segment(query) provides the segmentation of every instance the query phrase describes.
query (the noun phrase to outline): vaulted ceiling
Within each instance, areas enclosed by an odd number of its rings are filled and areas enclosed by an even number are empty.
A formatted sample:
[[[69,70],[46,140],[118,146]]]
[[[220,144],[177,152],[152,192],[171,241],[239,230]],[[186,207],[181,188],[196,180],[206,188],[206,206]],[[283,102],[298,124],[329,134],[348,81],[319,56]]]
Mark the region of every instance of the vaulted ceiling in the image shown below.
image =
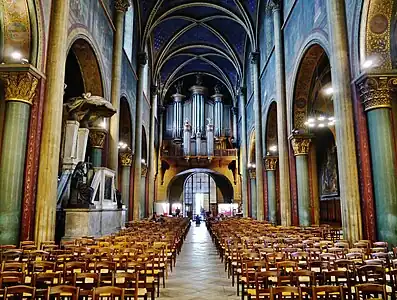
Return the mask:
[[[232,96],[235,92],[235,87],[242,78],[244,67],[246,43],[251,43],[252,49],[257,50],[256,24],[258,17],[258,8],[264,0],[207,0],[203,1],[187,0],[138,0],[142,39],[141,51],[145,50],[147,44],[150,48],[153,81],[162,84],[164,94],[177,80],[196,73],[206,74],[225,85]]]

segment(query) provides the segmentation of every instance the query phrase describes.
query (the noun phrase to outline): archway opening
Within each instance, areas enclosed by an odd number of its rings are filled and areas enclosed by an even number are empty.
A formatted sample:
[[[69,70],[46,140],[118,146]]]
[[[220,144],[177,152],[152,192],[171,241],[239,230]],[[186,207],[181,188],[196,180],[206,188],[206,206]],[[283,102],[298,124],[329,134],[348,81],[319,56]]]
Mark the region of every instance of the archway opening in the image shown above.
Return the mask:
[[[335,124],[333,100],[333,91],[331,73],[331,68],[328,56],[324,50],[320,45],[316,44],[308,49],[302,61],[299,71],[295,88],[293,112],[293,131],[311,140],[309,149],[307,154],[308,186],[309,190],[308,192],[311,210],[310,214],[312,224],[318,224],[325,223],[340,226],[341,222],[340,200],[338,174],[337,150],[335,140]],[[302,170],[297,169],[296,174],[299,186],[299,177]],[[298,210],[301,209],[298,202]]]

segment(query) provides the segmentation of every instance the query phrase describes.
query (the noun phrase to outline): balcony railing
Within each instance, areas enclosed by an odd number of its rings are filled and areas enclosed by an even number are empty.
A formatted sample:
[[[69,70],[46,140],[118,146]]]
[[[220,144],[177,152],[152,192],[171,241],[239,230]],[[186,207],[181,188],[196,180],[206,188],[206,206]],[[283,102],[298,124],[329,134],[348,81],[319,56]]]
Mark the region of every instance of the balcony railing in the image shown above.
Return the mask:
[[[168,149],[163,149],[161,153],[162,157],[180,157],[178,158],[185,157],[185,156],[183,152],[183,149],[179,148],[173,148],[175,147]],[[214,150],[214,157],[237,157],[237,149],[217,149],[219,150]],[[188,157],[195,157],[198,155],[191,155]],[[207,156],[205,155],[200,155],[200,157]]]

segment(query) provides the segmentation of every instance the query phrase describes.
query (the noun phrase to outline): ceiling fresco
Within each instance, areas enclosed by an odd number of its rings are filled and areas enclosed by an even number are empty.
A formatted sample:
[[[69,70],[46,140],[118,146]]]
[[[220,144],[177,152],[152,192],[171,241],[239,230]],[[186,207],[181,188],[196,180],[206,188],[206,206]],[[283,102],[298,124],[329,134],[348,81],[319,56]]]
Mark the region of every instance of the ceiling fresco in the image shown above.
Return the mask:
[[[142,41],[141,46],[141,52],[147,44],[150,47],[153,79],[162,89],[164,95],[176,80],[195,73],[201,73],[209,75],[221,82],[232,96],[235,92],[235,88],[241,80],[244,67],[244,60],[246,44],[251,43],[253,49],[257,48],[255,28],[259,5],[264,5],[265,0],[208,0],[204,1],[188,0],[139,0],[138,3],[140,16]]]

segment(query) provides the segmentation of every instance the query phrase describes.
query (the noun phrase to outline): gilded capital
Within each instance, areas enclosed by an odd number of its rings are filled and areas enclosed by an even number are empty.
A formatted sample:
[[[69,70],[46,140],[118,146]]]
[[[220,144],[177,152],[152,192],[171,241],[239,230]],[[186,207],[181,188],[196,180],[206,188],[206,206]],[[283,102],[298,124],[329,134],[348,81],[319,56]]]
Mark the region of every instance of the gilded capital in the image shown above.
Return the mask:
[[[141,175],[142,177],[146,177],[148,172],[148,168],[147,165],[143,164],[142,163]]]
[[[291,143],[294,153],[295,156],[303,155],[307,155],[309,152],[311,140],[311,137],[309,136],[297,135],[292,135],[294,136],[290,136]]]
[[[128,9],[130,5],[130,1],[128,0],[115,0],[114,4],[115,6],[115,10],[121,12],[126,12]]]
[[[0,79],[4,82],[5,92],[5,101],[12,101],[23,102],[31,105],[36,94],[36,90],[38,83],[38,79],[29,72],[11,72],[7,73],[0,73]]]
[[[248,171],[250,179],[256,179],[256,168],[249,168]]]
[[[392,92],[396,89],[397,85],[397,77],[377,75],[369,75],[365,74],[357,81],[357,85],[360,93],[360,97],[364,107],[364,110],[367,111],[374,109],[381,108],[392,108]]]
[[[104,129],[100,129],[94,128],[96,129],[90,129],[89,132],[89,136],[91,143],[92,147],[96,148],[100,148],[103,149],[107,133],[108,132]]]
[[[120,161],[122,166],[125,167],[131,167],[132,165],[132,153],[129,151],[125,152],[121,152],[120,155]]]
[[[275,157],[269,156],[265,158],[265,167],[267,171],[272,171],[276,170],[277,167],[278,157]]]

